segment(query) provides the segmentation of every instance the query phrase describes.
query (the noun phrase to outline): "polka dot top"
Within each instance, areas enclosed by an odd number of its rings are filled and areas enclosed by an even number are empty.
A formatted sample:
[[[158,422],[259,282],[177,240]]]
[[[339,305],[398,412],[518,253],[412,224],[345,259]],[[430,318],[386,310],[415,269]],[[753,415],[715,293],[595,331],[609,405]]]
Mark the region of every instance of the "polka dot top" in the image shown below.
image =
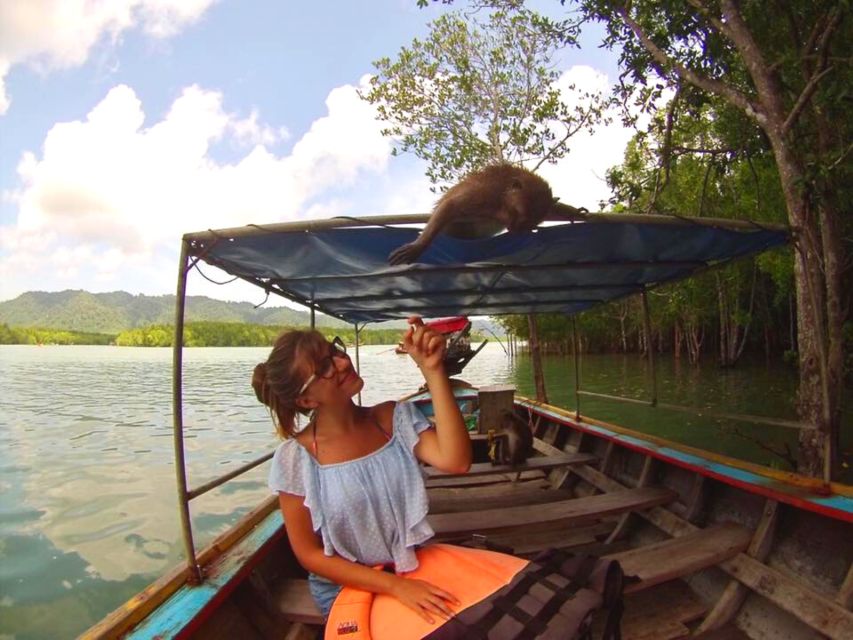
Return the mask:
[[[414,404],[406,402],[395,405],[393,417],[393,433],[384,446],[366,456],[341,463],[321,465],[292,437],[278,445],[273,457],[269,477],[269,486],[272,491],[304,496],[304,502],[310,513],[314,530],[320,532],[326,556],[337,555],[366,565],[393,564],[398,573],[410,571],[418,567],[414,547],[431,538],[435,533],[427,522],[428,500],[424,484],[424,476],[413,451],[421,432],[432,426]]]

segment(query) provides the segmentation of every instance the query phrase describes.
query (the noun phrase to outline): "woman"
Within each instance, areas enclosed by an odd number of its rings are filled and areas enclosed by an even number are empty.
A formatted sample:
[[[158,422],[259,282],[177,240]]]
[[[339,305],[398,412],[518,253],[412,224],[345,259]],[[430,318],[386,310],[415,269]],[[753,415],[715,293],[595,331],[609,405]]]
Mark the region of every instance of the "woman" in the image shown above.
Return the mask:
[[[471,465],[471,444],[442,362],[446,346],[444,337],[425,326],[419,318],[411,318],[402,343],[423,374],[432,397],[436,423],[434,429],[412,403],[387,402],[371,407],[360,407],[351,400],[364,386],[339,339],[329,343],[315,331],[290,331],[279,337],[267,361],[256,366],[252,383],[258,398],[269,407],[280,435],[285,439],[273,456],[269,484],[278,494],[291,549],[308,573],[312,596],[325,617],[342,585],[393,596],[432,624],[434,616],[448,618],[458,600],[450,593],[430,583],[400,576],[418,566],[414,549],[434,535],[426,520],[428,501],[418,460],[448,472],[466,472]],[[313,415],[307,427],[296,433],[295,412]],[[374,570],[375,564],[393,568],[395,572]]]

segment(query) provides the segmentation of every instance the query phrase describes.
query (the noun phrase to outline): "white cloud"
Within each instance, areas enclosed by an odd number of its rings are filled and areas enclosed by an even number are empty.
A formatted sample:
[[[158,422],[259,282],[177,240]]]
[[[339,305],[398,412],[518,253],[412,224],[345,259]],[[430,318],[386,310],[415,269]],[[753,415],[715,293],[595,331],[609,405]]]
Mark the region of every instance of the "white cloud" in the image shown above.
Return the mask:
[[[600,201],[606,201],[611,194],[605,179],[607,169],[622,163],[626,145],[634,132],[624,127],[614,112],[611,124],[597,126],[593,133],[584,130],[574,135],[570,140],[570,153],[555,164],[545,164],[538,171],[551,185],[553,193],[564,203],[578,207],[585,207],[591,211],[598,211]],[[606,75],[590,67],[578,65],[565,72],[558,81],[564,100],[571,106],[585,93],[607,93],[611,85]],[[569,88],[574,85],[574,92]]]
[[[84,120],[56,124],[46,135],[40,156],[28,151],[17,165],[21,186],[3,196],[18,206],[17,226],[0,228],[0,300],[34,287],[28,280],[35,272],[68,281],[85,273],[104,283],[115,278],[132,263],[141,264],[157,251],[175,252],[182,232],[302,218],[320,211],[341,213],[345,206],[333,200],[312,202],[318,195],[354,184],[366,174],[383,173],[390,155],[390,143],[382,136],[372,107],[358,99],[357,87],[349,85],[332,89],[326,102],[329,113],[315,122],[287,156],[277,156],[264,145],[281,137],[254,112],[247,119],[224,111],[222,94],[193,86],[185,89],[160,121],[148,124],[141,102],[129,86],[115,86]],[[238,142],[254,139],[256,144],[233,163],[220,163],[211,158],[211,145],[220,141]],[[158,291],[171,290],[174,267],[170,265],[168,279],[157,278]]]
[[[105,40],[115,45],[124,31],[138,28],[153,38],[164,38],[172,36],[199,19],[215,0],[8,0],[0,3],[0,116],[7,111],[11,100],[6,94],[4,80],[11,67],[17,64],[27,64],[42,72],[78,66],[86,62],[94,46]]]
[[[281,139],[281,128],[263,122],[258,113],[236,114],[225,111],[222,94],[195,86],[185,88],[162,119],[152,122],[132,88],[121,85],[113,88],[84,120],[56,124],[46,136],[39,153],[25,152],[19,163],[19,187],[2,195],[18,207],[17,225],[0,228],[0,301],[32,289],[86,288],[92,290],[126,289],[135,293],[161,294],[173,290],[180,234],[189,231],[337,215],[429,212],[438,196],[429,191],[421,161],[398,159],[389,174],[390,142],[382,136],[372,107],[358,98],[357,87],[348,85],[331,90],[326,101],[327,113],[316,120],[285,156],[271,150],[272,141]],[[632,135],[617,117],[610,126],[599,126],[594,134],[580,133],[572,139],[571,153],[556,165],[545,165],[539,170],[563,202],[593,210],[610,195],[604,179],[607,169],[622,161],[625,145]],[[229,299],[261,300],[250,286],[215,287],[195,276],[190,283],[190,293]],[[607,90],[607,76],[587,67],[574,67],[561,78],[561,86],[575,85],[582,90]],[[212,145],[253,145],[231,162],[216,161],[211,154]]]

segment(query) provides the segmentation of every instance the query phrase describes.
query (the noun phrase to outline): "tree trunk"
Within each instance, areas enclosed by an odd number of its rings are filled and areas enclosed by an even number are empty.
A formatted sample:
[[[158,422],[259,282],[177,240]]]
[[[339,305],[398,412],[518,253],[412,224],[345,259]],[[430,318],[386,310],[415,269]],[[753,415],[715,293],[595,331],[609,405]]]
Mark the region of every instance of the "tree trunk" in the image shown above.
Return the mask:
[[[532,357],[532,361],[536,394],[536,399],[541,402],[548,403],[547,390],[546,392],[544,373],[542,367],[542,363],[540,347],[538,337],[538,327],[536,317],[533,313],[528,315],[529,339],[529,349]]]
[[[833,416],[832,407],[840,404],[840,397],[833,399],[831,394],[838,393],[838,387],[831,387],[829,378],[826,336],[824,332],[828,320],[839,320],[827,317],[823,291],[829,291],[836,299],[840,299],[840,291],[832,292],[830,282],[822,277],[820,259],[820,246],[816,241],[821,231],[809,211],[808,204],[802,190],[803,174],[781,136],[769,135],[776,158],[791,225],[799,229],[794,269],[796,288],[799,367],[798,413],[801,421],[815,426],[816,430],[802,430],[799,437],[799,473],[829,480],[831,473],[829,464],[834,456],[831,446],[841,425],[837,415]],[[830,333],[841,332],[831,328]]]
[[[821,270],[837,256],[824,254],[829,240],[821,236],[831,231],[822,219],[818,225],[810,208],[806,190],[808,183],[804,170],[804,153],[795,151],[785,106],[783,89],[775,72],[769,67],[740,14],[736,0],[720,0],[728,35],[740,52],[756,89],[761,109],[753,115],[767,135],[776,160],[790,225],[797,229],[795,270],[798,310],[798,330],[800,381],[798,396],[798,411],[801,421],[817,426],[816,431],[803,430],[800,434],[800,472],[829,480],[831,475],[832,445],[840,428],[839,415],[832,408],[841,402],[834,396],[841,388],[830,383],[828,336],[840,335],[840,317],[836,317],[827,306],[830,298],[840,300],[840,291],[831,277],[824,279]]]
[[[680,320],[676,319],[673,330],[673,346],[674,358],[676,362],[680,362],[683,345],[683,335]]]

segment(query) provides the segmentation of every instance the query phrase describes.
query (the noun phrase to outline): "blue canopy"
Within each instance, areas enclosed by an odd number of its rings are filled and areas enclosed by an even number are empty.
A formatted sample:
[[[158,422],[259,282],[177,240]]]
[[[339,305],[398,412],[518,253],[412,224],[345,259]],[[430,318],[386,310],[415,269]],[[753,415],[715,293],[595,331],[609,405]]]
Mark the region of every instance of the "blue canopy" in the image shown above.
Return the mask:
[[[683,279],[709,267],[786,243],[790,234],[782,227],[769,228],[747,223],[657,216],[612,216],[600,214],[583,221],[540,228],[532,233],[518,234],[506,233],[483,240],[460,240],[440,235],[414,265],[389,266],[388,253],[417,237],[419,229],[388,226],[388,218],[326,221],[204,232],[185,235],[189,254],[268,290],[354,324],[402,318],[412,314],[430,316],[553,313],[573,314],[657,285]]]

